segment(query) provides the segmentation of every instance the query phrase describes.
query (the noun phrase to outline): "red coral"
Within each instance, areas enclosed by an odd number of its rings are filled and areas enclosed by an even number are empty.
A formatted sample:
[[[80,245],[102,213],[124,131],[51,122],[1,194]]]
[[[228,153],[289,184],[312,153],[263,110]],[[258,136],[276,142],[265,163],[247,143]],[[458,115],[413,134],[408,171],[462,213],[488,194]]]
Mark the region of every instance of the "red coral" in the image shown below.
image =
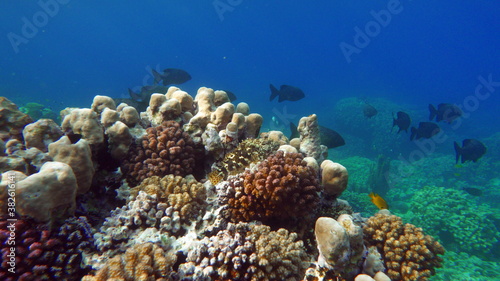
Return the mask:
[[[245,171],[240,178],[234,179],[230,181],[230,185],[234,191],[229,196],[227,201],[229,208],[230,216],[233,221],[244,221],[259,220],[264,222],[275,221],[281,221],[306,215],[312,212],[316,207],[319,200],[317,175],[313,168],[306,165],[302,154],[298,153],[289,153],[285,154],[281,151],[270,156],[258,166],[256,171]]]
[[[86,221],[84,218],[67,220],[60,228],[53,231],[49,231],[44,228],[47,226],[35,222],[31,219],[18,219],[15,223],[15,230],[11,232],[12,229],[6,227],[11,224],[4,217],[0,219],[0,250],[2,263],[0,265],[0,280],[79,280],[84,275],[85,271],[81,266],[82,256],[82,251],[89,247],[89,239],[91,239],[91,233],[90,229],[86,228]],[[13,266],[8,263],[11,259],[11,247],[15,247],[15,274],[7,270]],[[15,245],[9,245],[8,239],[11,235],[15,235]]]
[[[183,177],[189,174],[193,174],[198,163],[203,163],[200,161],[200,151],[187,133],[182,130],[180,124],[174,121],[167,121],[156,127],[151,127],[146,130],[147,134],[141,139],[139,144],[137,144],[130,149],[129,156],[122,166],[123,171],[127,176],[128,183],[132,185],[136,185],[146,178],[154,176],[162,177],[169,174]]]

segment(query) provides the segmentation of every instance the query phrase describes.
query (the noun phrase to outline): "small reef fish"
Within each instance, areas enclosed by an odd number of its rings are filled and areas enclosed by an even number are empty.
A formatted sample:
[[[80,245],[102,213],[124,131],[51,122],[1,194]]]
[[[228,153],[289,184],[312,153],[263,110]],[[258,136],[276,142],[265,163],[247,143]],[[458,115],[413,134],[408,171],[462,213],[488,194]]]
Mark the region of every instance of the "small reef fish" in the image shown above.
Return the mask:
[[[369,195],[370,199],[371,197],[371,202],[380,209],[389,209],[389,207],[386,201],[379,195],[373,192],[372,191]]]
[[[274,100],[277,96],[278,98],[278,102],[282,102],[287,100],[290,101],[297,101],[305,97],[304,93],[300,88],[288,85],[281,85],[279,90],[271,84],[270,85],[271,94],[270,97],[270,101]]]
[[[408,129],[411,123],[411,119],[409,115],[407,113],[400,111],[396,113],[397,118],[396,119],[393,115],[393,127],[397,125],[399,129],[397,133],[399,133],[402,131],[408,132]]]
[[[469,194],[473,196],[481,196],[483,195],[483,191],[477,188],[473,188],[465,187],[462,189]]]
[[[319,128],[320,132],[320,143],[328,147],[329,149],[339,147],[345,145],[345,141],[343,137],[337,132],[329,128],[320,125]],[[291,132],[290,139],[300,137],[297,127],[294,123],[290,122],[290,130]]]
[[[432,121],[435,117],[437,122],[439,122],[443,120],[448,123],[452,122],[456,119],[462,116],[463,114],[462,110],[456,105],[447,103],[442,103],[440,104],[439,104],[437,109],[431,104],[429,104],[429,109],[430,113],[429,120]]]
[[[378,112],[376,108],[371,105],[367,103],[365,103],[365,105],[363,107],[363,113],[366,118],[371,118],[376,115],[377,115]]]
[[[152,73],[154,77],[155,84],[160,83],[158,82],[162,81],[163,85],[165,86],[174,84],[179,85],[177,84],[182,84],[192,79],[189,73],[181,69],[170,68],[163,70],[163,73],[160,73],[153,69]]]
[[[478,140],[474,139],[464,139],[461,148],[457,142],[454,142],[454,147],[456,154],[456,162],[457,164],[460,158],[462,163],[469,161],[477,162],[486,152],[487,150],[486,146]]]
[[[441,129],[440,128],[436,123],[430,122],[420,122],[418,128],[412,127],[411,130],[410,140],[418,139],[423,138],[430,138],[439,133]]]

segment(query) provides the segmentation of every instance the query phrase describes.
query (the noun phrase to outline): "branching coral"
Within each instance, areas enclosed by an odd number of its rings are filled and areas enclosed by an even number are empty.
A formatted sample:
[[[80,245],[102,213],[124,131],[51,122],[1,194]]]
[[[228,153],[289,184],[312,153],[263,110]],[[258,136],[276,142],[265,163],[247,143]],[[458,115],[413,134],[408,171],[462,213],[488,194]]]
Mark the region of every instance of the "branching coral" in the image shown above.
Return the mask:
[[[225,230],[220,231],[214,236],[204,238],[201,242],[201,246],[188,254],[187,261],[179,267],[179,273],[183,280],[299,280],[308,265],[309,260],[303,246],[303,242],[297,239],[297,234],[283,229],[272,232],[268,226],[243,223],[234,224],[230,223]]]
[[[183,131],[178,123],[174,121],[167,121],[158,126],[146,129],[147,134],[142,139],[140,145],[136,145],[130,149],[130,154],[127,160],[122,167],[127,176],[127,180],[130,184],[134,185],[139,183],[147,177],[156,176],[164,176],[168,174],[183,176],[194,173],[197,163],[202,163],[202,154],[199,154],[197,148],[189,135]]]
[[[143,191],[150,195],[156,194],[159,203],[168,203],[169,206],[173,207],[174,211],[178,211],[183,221],[186,222],[196,218],[206,203],[206,192],[205,187],[191,176],[183,177],[171,175],[168,175],[162,178],[154,176],[146,179],[137,187],[131,189],[131,195],[135,198],[139,191]]]
[[[364,228],[364,237],[368,244],[372,246],[376,246],[378,250],[382,255],[386,266],[388,270],[388,275],[393,281],[402,280],[428,280],[429,277],[435,274],[435,268],[441,266],[442,259],[439,255],[444,255],[444,248],[430,236],[423,233],[422,229],[410,224],[403,224],[402,219],[394,215],[390,215],[389,211],[382,210],[374,216],[368,219],[366,226]]]
[[[305,216],[314,211],[319,200],[318,192],[317,173],[313,168],[307,165],[301,153],[289,153],[285,154],[282,150],[270,156],[264,161],[253,171],[247,170],[240,177],[229,180],[228,188],[222,196],[222,202],[227,203],[231,221],[244,221],[259,220],[264,222],[275,221],[281,221],[297,217]]]
[[[458,251],[466,251],[470,253],[481,252],[488,252],[492,247],[500,238],[500,234],[493,222],[493,212],[487,205],[479,205],[469,198],[467,198],[465,193],[457,190],[441,187],[425,187],[417,192],[412,198],[411,202],[411,212],[408,216],[411,223],[424,227],[431,235],[438,236],[447,248],[453,248]]]
[[[95,275],[87,275],[83,277],[82,281],[100,281],[113,280],[132,281],[141,280],[162,281],[166,281],[171,268],[176,260],[176,255],[166,255],[163,249],[156,245],[151,243],[145,243],[136,245],[129,249],[123,254],[108,260],[104,267],[97,271]]]

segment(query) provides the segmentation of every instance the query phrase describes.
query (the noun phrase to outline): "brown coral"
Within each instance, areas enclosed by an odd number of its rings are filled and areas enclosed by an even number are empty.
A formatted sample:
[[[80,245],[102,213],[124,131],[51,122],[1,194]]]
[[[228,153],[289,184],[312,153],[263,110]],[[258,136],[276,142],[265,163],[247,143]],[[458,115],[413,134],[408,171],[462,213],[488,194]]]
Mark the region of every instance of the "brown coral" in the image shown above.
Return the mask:
[[[205,187],[191,176],[183,177],[171,175],[168,175],[162,178],[155,176],[146,179],[138,186],[131,189],[131,194],[134,199],[139,191],[143,191],[150,195],[156,195],[158,199],[158,203],[167,203],[174,208],[174,211],[179,211],[181,219],[185,221],[188,221],[197,217],[205,203],[206,195]]]
[[[185,263],[180,265],[178,272],[182,280],[215,280],[219,281],[242,280],[300,280],[310,260],[304,248],[303,241],[299,240],[297,234],[282,228],[272,232],[269,226],[241,222],[237,224],[229,223],[226,229],[220,231],[214,236],[206,237],[201,240],[201,245],[189,252]]]
[[[0,97],[0,137],[3,141],[7,141],[9,139],[16,139],[21,140],[23,139],[22,132],[24,127],[28,124],[33,122],[32,118],[28,115],[20,111],[17,106],[5,97]]]
[[[136,245],[129,249],[123,254],[115,257],[107,261],[105,265],[93,276],[91,275],[87,275],[83,277],[82,281],[95,281],[118,280],[126,281],[147,280],[166,281],[172,266],[176,260],[176,255],[166,255],[163,249],[156,245],[151,243],[142,244]]]
[[[388,275],[393,281],[402,280],[426,280],[435,273],[434,267],[441,267],[442,258],[439,255],[444,255],[444,248],[430,236],[423,233],[422,229],[410,224],[403,224],[402,220],[399,216],[391,215],[385,210],[378,213],[374,216],[368,219],[367,224],[364,228],[364,233],[365,239],[369,244],[377,247],[378,251],[382,254],[386,266]]]
[[[255,163],[261,161],[267,157],[267,156],[278,149],[279,144],[273,141],[262,139],[247,139],[242,142],[230,153],[226,154],[224,158],[221,162],[214,164],[212,171],[208,176],[212,184],[216,184],[225,179],[230,175],[234,175],[243,172],[245,168],[249,166],[251,163]]]
[[[127,176],[127,181],[132,185],[136,185],[146,178],[154,176],[158,176],[162,177],[168,174],[183,176],[194,173],[197,162],[202,164],[202,158],[197,148],[189,135],[183,131],[178,123],[174,121],[167,121],[156,127],[151,127],[146,130],[147,134],[142,139],[139,145],[135,145],[130,149],[130,153],[122,168]]]
[[[229,207],[230,216],[233,221],[243,221],[260,220],[264,222],[275,221],[281,221],[306,215],[316,208],[318,201],[318,190],[317,175],[313,168],[308,166],[300,153],[289,153],[285,154],[282,150],[270,156],[258,166],[255,171],[246,170],[239,178],[230,180],[227,204]]]

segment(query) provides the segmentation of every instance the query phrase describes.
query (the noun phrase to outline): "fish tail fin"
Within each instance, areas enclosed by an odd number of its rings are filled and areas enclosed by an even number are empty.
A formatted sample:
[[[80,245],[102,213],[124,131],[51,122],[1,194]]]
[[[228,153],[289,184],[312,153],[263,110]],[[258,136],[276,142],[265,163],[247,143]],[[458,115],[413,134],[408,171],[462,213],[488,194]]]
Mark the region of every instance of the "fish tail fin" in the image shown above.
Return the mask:
[[[393,125],[391,129],[391,133],[392,132],[392,128],[395,126],[396,126],[397,122],[397,121],[394,115],[394,112],[392,112],[393,121]]]
[[[429,113],[430,111],[429,120],[431,121],[436,117],[438,113],[436,108],[431,104],[429,104]]]
[[[128,89],[129,95],[132,99],[137,101],[141,100],[141,99],[140,95],[136,93],[132,90],[129,87]]]
[[[271,84],[270,85],[271,94],[270,97],[270,101],[271,101],[276,98],[279,94],[279,93],[278,89]]]
[[[460,156],[462,152],[462,147],[461,149],[459,145],[456,141],[454,143],[454,147],[456,155],[456,164],[458,163]]]
[[[164,79],[162,78],[160,73],[159,73],[154,69],[152,69],[152,73],[154,78],[154,83],[157,84],[162,80]]]
[[[416,136],[417,134],[417,129],[414,127],[412,127],[411,130],[410,140],[412,141]]]

